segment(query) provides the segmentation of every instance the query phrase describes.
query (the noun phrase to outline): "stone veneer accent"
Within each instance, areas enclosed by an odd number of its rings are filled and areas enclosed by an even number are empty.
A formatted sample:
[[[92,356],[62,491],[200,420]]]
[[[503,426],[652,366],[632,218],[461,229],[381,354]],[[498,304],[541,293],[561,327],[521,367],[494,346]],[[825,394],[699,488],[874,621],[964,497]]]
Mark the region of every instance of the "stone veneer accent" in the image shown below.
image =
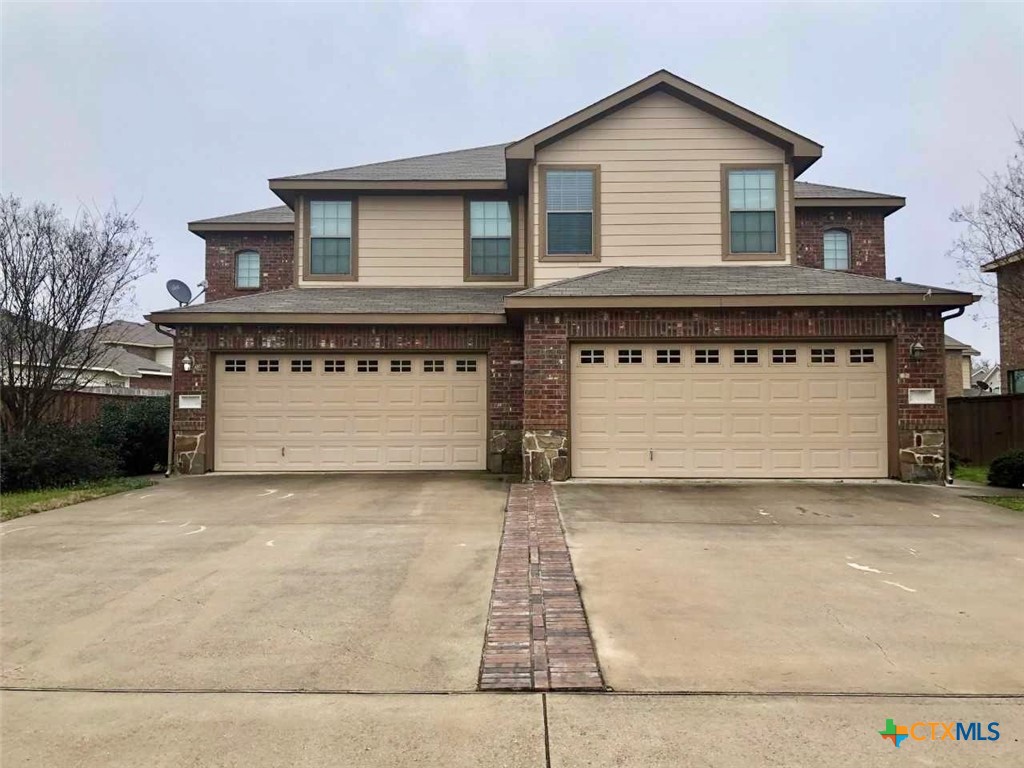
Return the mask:
[[[796,265],[823,269],[824,263],[824,233],[830,229],[844,229],[850,234],[851,248],[850,273],[882,278],[886,276],[884,227],[885,213],[879,208],[797,208],[796,219]]]
[[[897,476],[902,479],[941,482],[944,476],[946,419],[945,400],[945,359],[943,325],[938,308],[859,308],[781,309],[678,309],[532,311],[524,316],[524,480],[560,479],[572,471],[567,467],[571,440],[569,432],[569,366],[570,344],[577,340],[628,339],[731,340],[747,339],[762,340],[785,338],[797,341],[830,338],[888,341],[890,365],[895,375],[896,403],[890,402],[890,413],[895,408],[895,426],[898,449]],[[935,405],[912,405],[907,402],[909,388],[934,388]],[[910,345],[919,341],[926,351],[918,361],[910,358]]]
[[[174,465],[182,473],[201,473],[212,467],[212,456],[208,454],[213,425],[208,412],[212,386],[210,371],[217,353],[269,350],[310,353],[372,351],[384,354],[391,352],[463,352],[486,353],[488,368],[487,390],[489,427],[488,450],[488,467],[493,473],[521,473],[523,366],[522,339],[519,330],[509,326],[335,326],[265,325],[211,326],[179,326],[175,345]],[[179,410],[177,397],[182,394],[198,394],[203,396],[203,408],[194,410]],[[193,368],[188,373],[182,370],[180,360],[186,353],[193,359]]]
[[[205,232],[206,252],[205,276],[208,284],[204,300],[210,301],[293,287],[295,280],[295,270],[293,236],[292,232]],[[239,289],[235,287],[235,255],[242,250],[254,250],[260,254],[260,265],[261,279],[259,289]]]
[[[602,689],[604,685],[556,503],[554,491],[550,484],[518,484],[510,488],[481,661],[479,687],[485,690],[556,690]]]

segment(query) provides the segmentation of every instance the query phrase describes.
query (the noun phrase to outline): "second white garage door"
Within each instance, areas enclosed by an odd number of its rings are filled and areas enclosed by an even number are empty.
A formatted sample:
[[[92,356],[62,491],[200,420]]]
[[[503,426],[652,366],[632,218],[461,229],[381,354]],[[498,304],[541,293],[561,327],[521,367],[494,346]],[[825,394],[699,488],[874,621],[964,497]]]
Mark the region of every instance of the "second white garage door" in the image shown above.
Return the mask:
[[[228,354],[217,357],[215,413],[215,470],[234,471],[484,469],[486,465],[486,357],[479,355],[431,355],[365,353],[316,355],[291,353]]]
[[[575,345],[572,351],[572,394],[571,417],[572,473],[580,477],[882,478],[888,475],[886,358],[884,344],[813,343],[647,344],[618,342]]]

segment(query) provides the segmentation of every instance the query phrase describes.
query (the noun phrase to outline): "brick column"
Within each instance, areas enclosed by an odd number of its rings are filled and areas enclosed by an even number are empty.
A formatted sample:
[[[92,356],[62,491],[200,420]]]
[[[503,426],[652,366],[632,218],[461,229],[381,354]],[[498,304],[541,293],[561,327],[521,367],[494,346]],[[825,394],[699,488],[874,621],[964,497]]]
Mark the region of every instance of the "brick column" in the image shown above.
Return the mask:
[[[531,481],[566,480],[569,472],[568,417],[569,380],[568,362],[569,358],[568,339],[564,316],[557,313],[527,315],[524,321],[524,354],[525,366],[523,382],[524,394],[523,469],[524,480]]]

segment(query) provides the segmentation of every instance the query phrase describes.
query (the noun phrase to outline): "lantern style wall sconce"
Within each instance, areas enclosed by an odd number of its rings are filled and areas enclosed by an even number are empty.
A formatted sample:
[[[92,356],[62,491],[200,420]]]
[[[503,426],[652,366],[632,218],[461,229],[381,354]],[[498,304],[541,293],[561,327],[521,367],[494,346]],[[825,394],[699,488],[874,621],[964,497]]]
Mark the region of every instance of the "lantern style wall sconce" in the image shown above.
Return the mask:
[[[909,351],[911,359],[916,361],[921,359],[925,350],[923,344],[918,340],[911,344]]]
[[[191,371],[193,363],[192,359],[187,353],[181,360],[182,369],[186,372]]]

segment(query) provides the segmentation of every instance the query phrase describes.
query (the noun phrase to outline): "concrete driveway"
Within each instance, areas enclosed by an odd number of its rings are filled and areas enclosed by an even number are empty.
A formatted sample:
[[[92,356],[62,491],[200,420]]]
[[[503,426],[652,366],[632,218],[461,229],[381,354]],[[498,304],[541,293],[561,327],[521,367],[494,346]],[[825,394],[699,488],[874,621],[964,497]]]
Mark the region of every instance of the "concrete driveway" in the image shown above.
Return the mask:
[[[3,595],[0,655],[5,685],[110,688],[467,691],[475,688],[507,487],[500,479],[482,475],[432,473],[411,475],[210,477],[174,479],[151,488],[16,520],[1,527]]]
[[[1024,693],[1024,516],[957,496],[945,489],[894,484],[585,484],[556,487],[572,556],[606,682],[618,691],[703,691],[951,694]]]

